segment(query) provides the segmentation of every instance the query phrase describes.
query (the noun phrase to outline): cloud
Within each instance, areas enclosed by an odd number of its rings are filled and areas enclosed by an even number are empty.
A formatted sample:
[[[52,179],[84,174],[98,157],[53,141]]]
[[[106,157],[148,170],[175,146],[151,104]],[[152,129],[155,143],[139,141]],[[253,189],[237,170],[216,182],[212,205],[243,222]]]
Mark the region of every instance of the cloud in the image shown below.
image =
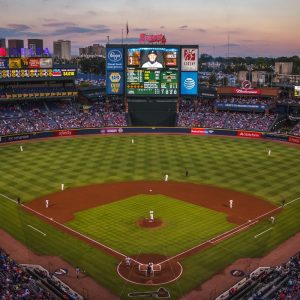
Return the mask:
[[[63,35],[74,34],[95,33],[106,33],[110,31],[110,29],[106,27],[102,28],[95,28],[97,29],[92,28],[76,26],[67,26],[67,27],[59,29],[58,29],[50,34],[51,35]]]
[[[124,39],[123,42],[126,43],[137,43],[139,42],[139,38],[126,38],[128,39]],[[120,38],[114,38],[109,41],[112,43],[122,43],[122,39]]]
[[[194,30],[204,33],[208,32],[207,31],[207,30],[202,28],[198,28]]]
[[[73,26],[76,24],[72,22],[53,22],[51,23],[44,24],[41,26],[48,27],[58,27],[69,26]]]
[[[130,30],[136,32],[148,31],[150,29],[146,28],[134,28]]]
[[[180,25],[178,29],[181,30],[186,30],[188,27],[188,25],[182,25],[181,27]]]
[[[30,26],[29,26],[25,24],[8,24],[7,26],[11,29],[21,31],[26,31],[30,29]]]

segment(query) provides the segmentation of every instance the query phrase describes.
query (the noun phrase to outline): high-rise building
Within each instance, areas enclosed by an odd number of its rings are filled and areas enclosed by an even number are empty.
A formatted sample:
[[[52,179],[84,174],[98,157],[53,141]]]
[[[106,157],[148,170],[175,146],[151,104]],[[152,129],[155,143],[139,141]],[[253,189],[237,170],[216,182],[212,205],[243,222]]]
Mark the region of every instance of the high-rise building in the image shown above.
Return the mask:
[[[92,46],[88,46],[84,48],[79,48],[79,55],[84,56],[100,56],[105,57],[105,47],[103,45],[97,44],[93,44]]]
[[[32,49],[33,54],[35,55],[39,55],[39,56],[43,55],[43,40],[41,39],[28,39],[28,49]]]
[[[10,56],[20,56],[21,54],[21,49],[24,48],[24,40],[14,39],[8,39],[8,47]]]
[[[53,42],[53,56],[59,58],[69,60],[71,59],[71,41],[67,40],[59,40]]]
[[[6,42],[5,38],[0,38],[0,48],[6,48]]]

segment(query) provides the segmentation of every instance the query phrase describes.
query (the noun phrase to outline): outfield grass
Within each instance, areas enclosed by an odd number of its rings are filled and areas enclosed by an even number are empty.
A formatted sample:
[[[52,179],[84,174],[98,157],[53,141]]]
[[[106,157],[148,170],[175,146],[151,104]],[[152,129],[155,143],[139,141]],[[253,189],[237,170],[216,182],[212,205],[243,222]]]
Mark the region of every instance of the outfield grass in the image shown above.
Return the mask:
[[[137,255],[140,253],[154,253],[163,254],[167,256],[172,256],[201,243],[236,226],[227,222],[225,214],[189,203],[162,195],[140,195],[76,213],[74,219],[66,225],[126,255]],[[142,228],[137,225],[137,221],[143,217],[149,219],[149,210],[154,210],[154,218],[160,218],[165,222],[161,228],[153,229]]]
[[[300,161],[299,148],[277,143],[256,140],[252,140],[190,136],[151,136],[134,136],[135,143],[131,145],[131,136],[86,137],[82,138],[41,141],[24,144],[24,152],[20,152],[17,143],[0,147],[1,166],[0,171],[0,193],[12,198],[20,196],[23,201],[29,201],[37,197],[59,190],[62,182],[68,187],[111,181],[156,180],[161,180],[167,172],[171,181],[186,181],[230,188],[258,196],[275,203],[279,203],[283,197],[288,201],[300,197],[300,174],[299,169]],[[116,275],[116,260],[80,241],[44,223],[35,217],[22,211],[13,203],[0,196],[0,226],[39,254],[59,255],[64,259],[74,265],[78,265],[109,289],[125,299],[128,291],[146,289],[126,283]],[[197,286],[216,272],[221,270],[228,264],[241,257],[253,257],[263,255],[298,231],[300,227],[300,200],[286,207],[277,219],[274,229],[263,235],[264,239],[253,239],[254,235],[266,229],[269,224],[264,221],[249,230],[231,238],[214,247],[183,260],[184,270],[183,277],[176,283],[169,285],[173,299],[177,299],[180,295]],[[26,225],[31,225],[47,233],[47,240]],[[272,156],[267,156],[268,148],[272,150]],[[189,178],[185,177],[185,169],[189,170]]]

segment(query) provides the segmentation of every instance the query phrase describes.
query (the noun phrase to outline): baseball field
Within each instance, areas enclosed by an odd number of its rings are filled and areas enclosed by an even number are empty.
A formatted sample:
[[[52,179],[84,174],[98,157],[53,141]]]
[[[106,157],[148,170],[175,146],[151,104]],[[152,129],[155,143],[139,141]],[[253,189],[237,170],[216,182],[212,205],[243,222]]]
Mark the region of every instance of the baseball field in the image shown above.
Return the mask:
[[[180,135],[145,135],[135,136],[119,135],[115,136],[87,137],[45,140],[22,144],[24,151],[20,152],[20,144],[7,144],[0,147],[1,166],[0,171],[0,227],[38,254],[59,256],[74,266],[78,266],[102,285],[123,299],[127,299],[127,293],[134,291],[154,290],[151,284],[163,285],[171,292],[171,299],[178,299],[239,258],[262,256],[300,230],[300,162],[299,147],[281,143],[245,139]],[[132,257],[135,264],[153,262],[162,265],[161,274],[155,273],[153,278],[147,278],[137,270],[127,269],[123,263],[126,256]],[[149,211],[154,211],[154,223],[149,222]],[[269,216],[275,216],[275,224],[270,223]],[[17,196],[21,198],[22,205],[16,205]],[[165,174],[169,174],[169,182],[164,182]],[[45,199],[49,199],[50,207],[45,207]],[[229,207],[229,199],[233,199],[233,208]],[[280,207],[284,198],[286,206]],[[63,182],[64,190],[60,190]]]

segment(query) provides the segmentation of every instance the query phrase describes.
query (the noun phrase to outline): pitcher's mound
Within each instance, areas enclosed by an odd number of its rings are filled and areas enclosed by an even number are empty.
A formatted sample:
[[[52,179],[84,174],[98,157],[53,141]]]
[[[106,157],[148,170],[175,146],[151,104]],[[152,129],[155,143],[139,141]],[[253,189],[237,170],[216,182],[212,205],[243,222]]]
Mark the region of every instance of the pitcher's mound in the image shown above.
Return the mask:
[[[159,228],[163,226],[164,224],[163,220],[159,218],[154,218],[156,219],[151,220],[147,218],[143,218],[143,219],[138,220],[138,224],[140,227],[147,228]]]

